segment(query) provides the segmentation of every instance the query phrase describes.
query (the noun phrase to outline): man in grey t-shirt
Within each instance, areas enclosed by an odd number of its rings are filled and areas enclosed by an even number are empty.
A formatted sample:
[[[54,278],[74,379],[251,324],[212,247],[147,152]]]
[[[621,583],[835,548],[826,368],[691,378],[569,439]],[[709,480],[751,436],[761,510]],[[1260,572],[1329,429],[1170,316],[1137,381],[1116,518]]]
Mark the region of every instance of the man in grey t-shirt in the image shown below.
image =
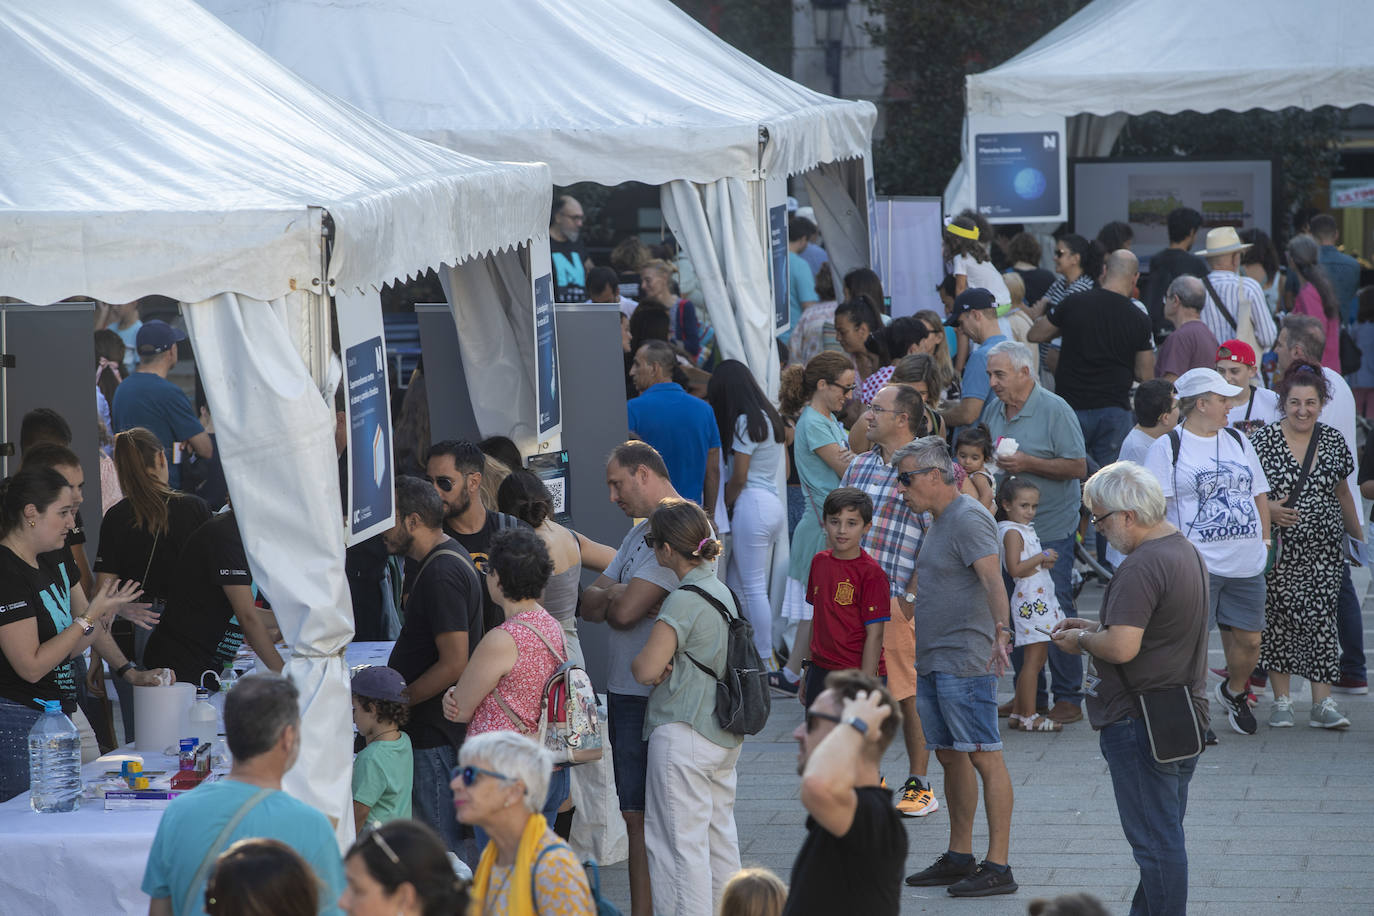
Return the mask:
[[[997,721],[996,682],[1007,666],[1010,643],[1008,596],[1002,580],[996,523],[983,506],[956,488],[952,457],[943,439],[933,436],[915,440],[894,452],[893,461],[907,501],[915,512],[930,512],[934,518],[917,557],[917,590],[914,608],[918,670],[917,705],[927,745],[934,750],[943,769],[951,829],[949,847],[930,867],[906,878],[910,886],[946,886],[954,897],[978,897],[1015,892],[1018,888],[1008,864],[1013,791],[1002,753]],[[976,864],[972,852],[972,824],[978,802],[976,774],[983,782],[990,841],[985,860]]]
[[[613,767],[622,815],[627,825],[632,914],[652,912],[647,853],[643,838],[648,745],[641,735],[651,687],[636,682],[630,664],[646,643],[663,599],[679,585],[675,573],[659,565],[652,549],[645,542],[649,516],[663,499],[680,497],[671,484],[665,463],[659,453],[644,441],[629,441],[614,449],[606,467],[610,499],[630,518],[646,519],[630,529],[605,573],[583,592],[579,609],[584,621],[610,624],[607,694],[609,735],[613,754]]]

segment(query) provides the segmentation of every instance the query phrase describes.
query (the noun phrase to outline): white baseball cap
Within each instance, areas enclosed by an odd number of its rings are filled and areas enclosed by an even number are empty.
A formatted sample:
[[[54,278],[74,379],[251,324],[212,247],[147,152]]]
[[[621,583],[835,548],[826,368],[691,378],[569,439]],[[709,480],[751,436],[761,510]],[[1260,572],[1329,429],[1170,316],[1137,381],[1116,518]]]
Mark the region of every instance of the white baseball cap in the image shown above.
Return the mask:
[[[1244,389],[1226,382],[1216,370],[1208,368],[1194,368],[1178,377],[1174,384],[1175,390],[1179,397],[1191,397],[1209,393],[1213,393],[1228,397],[1239,395]]]

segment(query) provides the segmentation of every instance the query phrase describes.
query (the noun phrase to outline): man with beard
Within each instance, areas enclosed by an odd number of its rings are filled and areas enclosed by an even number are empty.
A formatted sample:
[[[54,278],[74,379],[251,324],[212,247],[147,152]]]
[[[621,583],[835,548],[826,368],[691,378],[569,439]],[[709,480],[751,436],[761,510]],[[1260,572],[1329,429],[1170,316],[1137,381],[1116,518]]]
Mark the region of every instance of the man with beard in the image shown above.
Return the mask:
[[[494,628],[504,621],[504,612],[496,604],[487,590],[485,578],[490,542],[494,532],[525,524],[512,516],[487,510],[481,502],[480,495],[486,458],[477,444],[463,440],[445,440],[432,446],[427,456],[426,477],[434,486],[443,506],[443,533],[462,545],[482,575],[481,583],[483,599],[483,632]],[[408,571],[407,581],[414,575]]]
[[[412,743],[414,766],[412,806],[415,817],[437,830],[450,851],[459,852],[461,833],[455,817],[449,783],[466,727],[448,721],[442,714],[442,693],[458,681],[466,666],[472,647],[483,633],[481,591],[477,571],[467,551],[442,530],[444,508],[436,488],[409,476],[396,480],[396,525],[382,536],[390,554],[403,556],[415,564],[404,606],[404,624],[386,664],[404,677],[411,714],[405,729]]]
[[[902,714],[889,692],[875,680],[852,670],[832,672],[793,736],[800,746],[798,768],[802,778],[801,800],[808,813],[807,837],[795,861],[784,916],[852,912],[875,916],[895,916],[899,912],[902,875],[908,847],[906,830],[892,803],[892,792],[881,785],[880,767],[884,752],[901,728]]]
[[[584,248],[577,244],[581,232],[584,216],[582,207],[576,199],[568,195],[561,195],[554,200],[549,229],[549,238],[555,302],[580,303],[587,300],[587,273],[593,265]]]

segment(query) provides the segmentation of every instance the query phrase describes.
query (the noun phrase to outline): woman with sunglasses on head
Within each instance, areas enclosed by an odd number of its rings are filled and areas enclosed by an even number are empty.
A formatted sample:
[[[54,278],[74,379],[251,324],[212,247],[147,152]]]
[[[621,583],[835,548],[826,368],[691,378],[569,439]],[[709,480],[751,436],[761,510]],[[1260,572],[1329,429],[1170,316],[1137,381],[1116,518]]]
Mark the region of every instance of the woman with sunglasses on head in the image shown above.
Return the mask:
[[[562,626],[539,604],[554,568],[547,546],[535,531],[522,527],[500,531],[492,537],[486,581],[492,597],[504,613],[504,621],[481,638],[457,684],[443,695],[443,713],[452,722],[467,722],[466,742],[485,733],[513,731],[526,736],[538,730],[545,683],[569,657]],[[546,782],[548,793],[542,811],[552,821],[569,794],[569,773],[561,767]],[[479,849],[487,839],[478,833]]]
[[[513,916],[532,913],[557,913],[566,916],[597,916],[585,873],[572,850],[551,829],[540,811],[549,781],[553,761],[547,750],[528,738],[509,731],[494,731],[468,737],[461,750],[451,786],[458,819],[492,838],[481,856],[469,888],[472,916]]]
[[[1051,310],[1070,295],[1095,288],[1103,265],[1104,253],[1098,243],[1089,241],[1081,236],[1071,233],[1065,235],[1056,242],[1053,257],[1054,269],[1060,275],[1050,286],[1043,298],[1026,308],[1031,317],[1037,319]],[[1052,372],[1057,364],[1057,343],[1042,344],[1041,363],[1044,368]]]
[[[796,696],[803,658],[796,648],[809,644],[811,607],[806,600],[806,587],[812,558],[827,545],[820,509],[830,491],[839,485],[841,476],[853,459],[844,428],[835,418],[856,388],[855,373],[848,359],[840,354],[825,352],[816,356],[807,364],[802,377],[801,395],[808,401],[797,421],[793,453],[804,502],[802,517],[792,534],[787,587],[784,600],[783,617],[798,621],[794,646],[784,670],[769,673],[770,685],[792,696]]]
[[[704,511],[693,502],[678,499],[662,501],[649,519],[650,534],[646,539],[660,565],[678,575],[681,585],[666,598],[646,644],[630,666],[637,682],[653,686],[643,726],[649,740],[645,834],[655,912],[677,916],[711,916],[729,877],[741,866],[734,813],[736,770],[742,738],[721,728],[715,715],[718,674],[727,667],[728,628],[719,608],[733,618],[741,611],[732,594],[715,575],[710,564],[722,551]]]
[[[449,855],[437,833],[419,821],[400,819],[363,832],[346,853],[344,861],[347,888],[337,904],[349,916],[451,916],[468,912],[467,888],[456,875]]]

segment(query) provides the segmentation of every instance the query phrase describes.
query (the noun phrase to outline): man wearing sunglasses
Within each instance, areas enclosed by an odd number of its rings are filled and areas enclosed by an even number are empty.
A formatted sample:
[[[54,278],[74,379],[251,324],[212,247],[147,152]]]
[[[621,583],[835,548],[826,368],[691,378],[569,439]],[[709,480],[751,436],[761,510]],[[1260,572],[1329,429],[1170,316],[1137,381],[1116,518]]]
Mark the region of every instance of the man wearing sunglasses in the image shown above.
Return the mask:
[[[679,585],[677,575],[657,562],[653,548],[646,543],[649,516],[663,499],[679,497],[670,480],[664,460],[649,443],[635,440],[617,446],[608,462],[606,472],[610,498],[630,519],[642,519],[627,533],[607,571],[583,592],[579,607],[582,618],[590,623],[605,622],[610,625],[607,689],[608,727],[617,792],[628,835],[632,916],[651,916],[652,902],[644,827],[649,743],[642,734],[651,686],[638,683],[631,670],[632,662],[646,645],[662,600]]]
[[[976,345],[969,354],[961,380],[961,399],[956,403],[943,409],[942,414],[949,428],[971,424],[977,420],[990,393],[986,371],[988,351],[996,344],[1007,339],[1001,332],[997,319],[997,302],[992,293],[985,289],[974,287],[965,290],[956,297],[945,324],[958,329]]]
[[[919,887],[945,886],[952,897],[980,897],[1012,893],[1018,889],[1008,864],[1013,791],[1001,750],[995,684],[1007,667],[1011,640],[1008,593],[1003,583],[997,525],[982,504],[956,488],[952,455],[943,439],[933,436],[915,440],[897,450],[892,458],[908,502],[916,512],[930,512],[934,519],[924,538],[917,559],[916,627],[917,705],[926,741],[942,765],[950,829],[949,848],[929,867],[908,877],[906,884]],[[977,786],[981,777],[990,839],[984,861],[976,863],[973,853],[972,823],[978,807]]]

